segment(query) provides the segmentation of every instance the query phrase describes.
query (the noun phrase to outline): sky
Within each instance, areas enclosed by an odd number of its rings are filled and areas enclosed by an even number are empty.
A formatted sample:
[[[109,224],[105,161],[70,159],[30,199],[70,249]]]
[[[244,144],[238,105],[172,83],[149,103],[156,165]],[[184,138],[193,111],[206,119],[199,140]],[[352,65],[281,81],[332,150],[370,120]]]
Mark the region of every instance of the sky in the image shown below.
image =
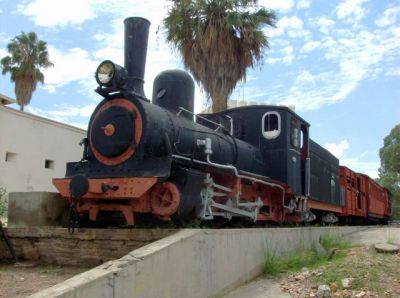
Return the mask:
[[[380,164],[379,151],[383,144],[383,139],[395,125],[400,123],[400,0],[260,0],[258,5],[275,10],[278,18],[276,28],[263,28],[270,41],[270,49],[265,50],[261,63],[247,72],[247,81],[239,82],[230,99],[250,103],[294,106],[297,113],[311,124],[310,131],[311,138],[329,150],[340,159],[340,163],[375,178]],[[153,80],[158,73],[167,69],[184,69],[180,57],[165,41],[165,33],[161,25],[163,18],[167,15],[169,2],[160,0],[145,1],[133,0],[0,0],[0,57],[7,55],[6,44],[15,36],[23,32],[35,31],[40,38],[48,43],[49,54],[54,67],[44,70],[45,84],[39,85],[25,111],[86,129],[91,113],[101,98],[93,91],[96,87],[94,73],[101,60],[111,60],[123,66],[123,21],[126,17],[137,16],[147,18],[151,21],[145,79],[145,94],[151,98]],[[15,98],[14,87],[8,75],[0,75],[0,93]],[[196,86],[195,110],[199,112],[206,107],[207,102],[200,88]]]

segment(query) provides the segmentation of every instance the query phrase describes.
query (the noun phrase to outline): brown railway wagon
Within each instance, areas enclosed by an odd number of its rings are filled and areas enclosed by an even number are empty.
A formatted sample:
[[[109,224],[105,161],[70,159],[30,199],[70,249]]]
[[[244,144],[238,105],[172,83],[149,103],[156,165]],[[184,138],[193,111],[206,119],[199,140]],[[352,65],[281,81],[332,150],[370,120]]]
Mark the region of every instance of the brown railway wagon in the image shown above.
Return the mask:
[[[340,166],[340,183],[345,204],[341,213],[340,216],[348,216],[363,217],[363,218],[367,216],[367,209],[366,182],[371,178],[366,179],[362,179],[362,177],[348,168],[344,166]]]
[[[345,203],[342,212],[339,216],[351,217],[385,219],[389,218],[391,214],[391,210],[390,195],[389,191],[377,183],[371,178],[365,174],[357,173],[344,166],[340,166],[340,182],[342,194]]]
[[[367,207],[367,215],[368,217],[380,219],[381,218],[387,218],[391,215],[390,194],[385,188],[381,186],[368,176],[364,174],[357,174],[362,182],[365,186],[366,197]]]

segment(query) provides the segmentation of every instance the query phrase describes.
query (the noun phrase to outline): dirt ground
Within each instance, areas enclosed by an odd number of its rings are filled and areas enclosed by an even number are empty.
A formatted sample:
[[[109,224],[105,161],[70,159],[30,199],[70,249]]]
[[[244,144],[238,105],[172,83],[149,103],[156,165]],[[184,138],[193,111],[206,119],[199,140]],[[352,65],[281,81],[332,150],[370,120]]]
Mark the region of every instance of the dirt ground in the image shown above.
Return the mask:
[[[39,291],[47,288],[72,277],[89,269],[88,268],[64,267],[44,265],[39,265],[32,263],[24,262],[16,264],[10,263],[0,262],[0,297],[9,298],[19,298],[26,297]]]
[[[291,298],[290,294],[282,291],[278,280],[260,277],[234,290],[222,297],[223,298],[266,298]]]
[[[278,278],[272,278],[264,276],[250,282],[224,296],[223,298],[238,298],[242,297],[257,298],[282,298],[293,297],[300,298],[317,297],[316,293],[319,285],[325,284],[331,288],[331,298],[382,298],[380,297],[400,298],[400,254],[377,254],[372,246],[377,243],[388,243],[400,245],[400,227],[382,227],[374,229],[368,230],[349,235],[346,239],[356,246],[346,251],[346,257],[337,262],[330,262],[321,267],[310,270],[306,268],[302,271]],[[349,286],[343,286],[342,281],[349,280]]]
[[[292,274],[285,278],[280,282],[280,286],[283,291],[290,294],[291,297],[300,298],[317,297],[317,290],[320,285],[325,285],[329,287],[331,291],[331,297],[336,298],[400,298],[400,282],[399,278],[400,270],[399,266],[400,258],[400,254],[384,254],[378,253],[372,248],[363,246],[351,248],[346,251],[347,256],[343,259],[339,260],[335,260],[317,268],[310,270],[306,269]]]

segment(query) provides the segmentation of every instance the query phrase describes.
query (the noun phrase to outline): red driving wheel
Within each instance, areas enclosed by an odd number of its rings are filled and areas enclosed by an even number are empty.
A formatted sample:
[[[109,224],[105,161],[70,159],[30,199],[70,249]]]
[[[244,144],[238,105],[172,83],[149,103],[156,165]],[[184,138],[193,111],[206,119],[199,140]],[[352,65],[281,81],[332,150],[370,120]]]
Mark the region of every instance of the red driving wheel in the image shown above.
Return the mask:
[[[150,202],[152,213],[163,217],[170,216],[176,212],[178,208],[180,201],[180,196],[179,191],[175,184],[169,182],[165,182],[156,185],[153,189],[151,193]]]

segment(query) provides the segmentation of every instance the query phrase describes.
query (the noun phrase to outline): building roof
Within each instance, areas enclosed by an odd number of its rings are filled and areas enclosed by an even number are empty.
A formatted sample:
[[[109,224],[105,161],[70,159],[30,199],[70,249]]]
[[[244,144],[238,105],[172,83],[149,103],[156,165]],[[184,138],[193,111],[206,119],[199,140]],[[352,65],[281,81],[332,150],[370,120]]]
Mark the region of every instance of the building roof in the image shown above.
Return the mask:
[[[0,104],[3,105],[8,105],[16,103],[16,100],[13,99],[7,96],[0,93]]]
[[[25,112],[20,111],[9,107],[4,106],[0,104],[0,111],[2,111],[15,115],[15,116],[29,118],[35,121],[38,121],[46,123],[52,125],[61,127],[74,131],[82,133],[86,133],[86,130],[82,129],[78,127],[57,121],[44,117]],[[1,122],[0,120],[0,125],[4,125]]]

